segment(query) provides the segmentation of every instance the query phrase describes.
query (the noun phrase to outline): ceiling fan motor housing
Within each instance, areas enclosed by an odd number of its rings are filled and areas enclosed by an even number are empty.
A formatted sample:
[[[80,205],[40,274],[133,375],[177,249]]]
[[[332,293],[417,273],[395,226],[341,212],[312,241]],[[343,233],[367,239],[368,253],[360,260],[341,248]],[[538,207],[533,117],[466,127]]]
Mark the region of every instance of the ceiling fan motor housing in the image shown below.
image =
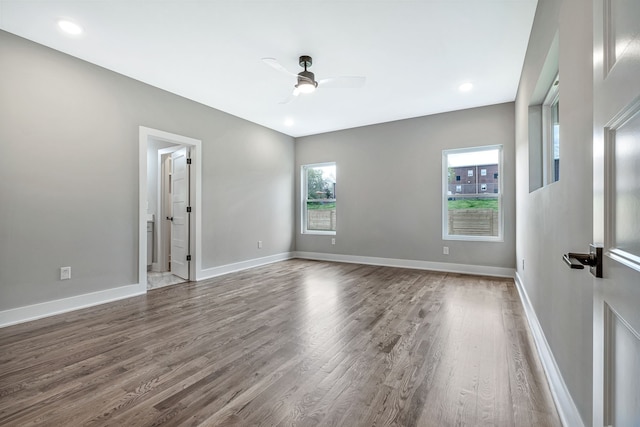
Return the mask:
[[[298,74],[298,84],[313,84],[317,88],[318,84],[315,80],[315,74],[309,71],[303,71],[299,73]]]

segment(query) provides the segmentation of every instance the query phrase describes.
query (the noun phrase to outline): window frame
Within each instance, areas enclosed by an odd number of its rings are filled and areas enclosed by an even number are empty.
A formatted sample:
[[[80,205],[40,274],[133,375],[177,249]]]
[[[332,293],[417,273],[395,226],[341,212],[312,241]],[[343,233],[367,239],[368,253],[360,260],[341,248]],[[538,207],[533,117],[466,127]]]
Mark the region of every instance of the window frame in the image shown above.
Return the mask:
[[[555,107],[558,114],[558,126],[560,126],[559,113],[559,73],[553,80],[542,104],[542,113],[543,165],[543,186],[551,184],[560,180],[559,166],[557,176],[555,170],[555,162],[554,153],[555,149],[554,130],[554,123],[553,112]],[[560,141],[558,141],[558,151],[560,151]],[[560,155],[558,158],[560,164]]]
[[[307,176],[308,178],[307,170],[321,167],[334,166],[336,171],[336,187],[337,185],[337,162],[324,162],[318,163],[301,165],[301,202],[300,206],[301,212],[301,234],[312,235],[337,235],[337,217],[336,220],[336,230],[307,230],[308,217],[307,212],[308,211],[307,206],[308,199],[307,195],[308,187]],[[337,215],[337,193],[334,189],[334,196],[336,203],[336,217]]]
[[[504,148],[502,144],[497,144],[493,145],[481,146],[453,149],[446,149],[442,151],[442,240],[470,241],[487,242],[504,242],[504,210],[503,201],[504,193],[503,184],[504,166],[503,157]],[[449,171],[448,156],[451,154],[458,154],[470,152],[490,151],[493,150],[498,150],[498,193],[481,193],[485,197],[496,198],[498,201],[498,236],[458,235],[449,235],[449,216],[448,201],[451,196],[448,192],[449,180]]]

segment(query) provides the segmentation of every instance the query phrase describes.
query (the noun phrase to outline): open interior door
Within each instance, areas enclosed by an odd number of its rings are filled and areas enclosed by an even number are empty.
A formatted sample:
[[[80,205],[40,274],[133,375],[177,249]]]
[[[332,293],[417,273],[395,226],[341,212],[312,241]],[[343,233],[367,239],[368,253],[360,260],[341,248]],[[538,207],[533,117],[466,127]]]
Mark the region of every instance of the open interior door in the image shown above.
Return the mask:
[[[594,279],[594,329],[593,356],[594,368],[593,391],[594,401],[593,426],[640,426],[640,0],[594,0],[594,178],[593,187],[594,209],[594,241],[604,242],[603,279]]]
[[[171,184],[172,188],[171,195],[172,216],[171,227],[171,273],[189,281],[189,243],[190,215],[187,209],[190,209],[189,198],[189,166],[187,162],[189,155],[188,148],[184,147],[172,153],[172,177]]]

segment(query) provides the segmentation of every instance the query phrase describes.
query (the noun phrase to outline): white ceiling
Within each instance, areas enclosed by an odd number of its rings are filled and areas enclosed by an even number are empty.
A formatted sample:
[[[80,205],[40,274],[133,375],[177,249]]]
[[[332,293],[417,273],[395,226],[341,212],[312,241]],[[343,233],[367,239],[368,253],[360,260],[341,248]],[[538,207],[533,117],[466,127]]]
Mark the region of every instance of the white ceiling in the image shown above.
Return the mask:
[[[535,11],[537,0],[146,0],[0,0],[0,28],[26,38],[160,88],[295,137],[473,107],[514,101]],[[263,64],[261,58],[274,57],[291,72],[300,72],[299,55],[312,55],[316,79],[339,76],[367,76],[365,86],[357,89],[318,88],[314,94],[302,95],[285,105],[280,104],[292,91],[296,79]],[[64,34],[55,24],[61,18],[68,18],[84,27],[84,34],[75,37]],[[458,85],[470,81],[474,86],[470,92],[459,92]],[[285,125],[285,119],[293,120],[293,125]]]

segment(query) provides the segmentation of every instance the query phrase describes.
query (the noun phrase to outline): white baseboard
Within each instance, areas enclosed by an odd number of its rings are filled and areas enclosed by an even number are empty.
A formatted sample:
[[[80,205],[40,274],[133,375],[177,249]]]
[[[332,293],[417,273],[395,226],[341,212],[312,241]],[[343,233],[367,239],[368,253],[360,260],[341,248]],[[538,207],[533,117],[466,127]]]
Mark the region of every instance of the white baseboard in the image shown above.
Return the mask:
[[[516,271],[515,276],[515,283],[523,305],[526,317],[536,345],[537,351],[543,366],[559,416],[563,426],[580,427],[584,427],[584,423],[564,381],[537,317],[520,276]]]
[[[80,309],[98,305],[122,299],[145,294],[147,290],[146,283],[142,285],[138,284],[124,286],[76,296],[0,311],[0,328]],[[259,258],[198,271],[196,280],[201,280],[272,263],[293,258],[292,253],[288,252],[280,254]]]
[[[451,263],[431,262],[427,261],[358,256],[337,254],[308,252],[294,252],[294,257],[298,258],[314,260],[340,262],[373,265],[438,271],[500,277],[506,277],[513,278],[515,270],[511,268],[493,267]]]
[[[199,271],[196,278],[198,281],[248,269],[273,263],[293,258],[293,253],[289,252],[258,258],[248,260],[239,262],[206,269]]]
[[[513,277],[514,269],[449,263],[438,263],[425,261],[394,259],[333,254],[302,252],[286,252],[283,253],[200,270],[197,274],[196,280],[202,280],[294,258],[376,265],[439,271],[503,277]],[[71,311],[114,301],[146,293],[146,284],[141,285],[135,284],[41,303],[7,310],[0,312],[0,327],[8,326]]]
[[[0,327],[4,327],[67,312],[144,294],[146,293],[146,285],[134,284],[70,297],[7,310],[0,311]]]

